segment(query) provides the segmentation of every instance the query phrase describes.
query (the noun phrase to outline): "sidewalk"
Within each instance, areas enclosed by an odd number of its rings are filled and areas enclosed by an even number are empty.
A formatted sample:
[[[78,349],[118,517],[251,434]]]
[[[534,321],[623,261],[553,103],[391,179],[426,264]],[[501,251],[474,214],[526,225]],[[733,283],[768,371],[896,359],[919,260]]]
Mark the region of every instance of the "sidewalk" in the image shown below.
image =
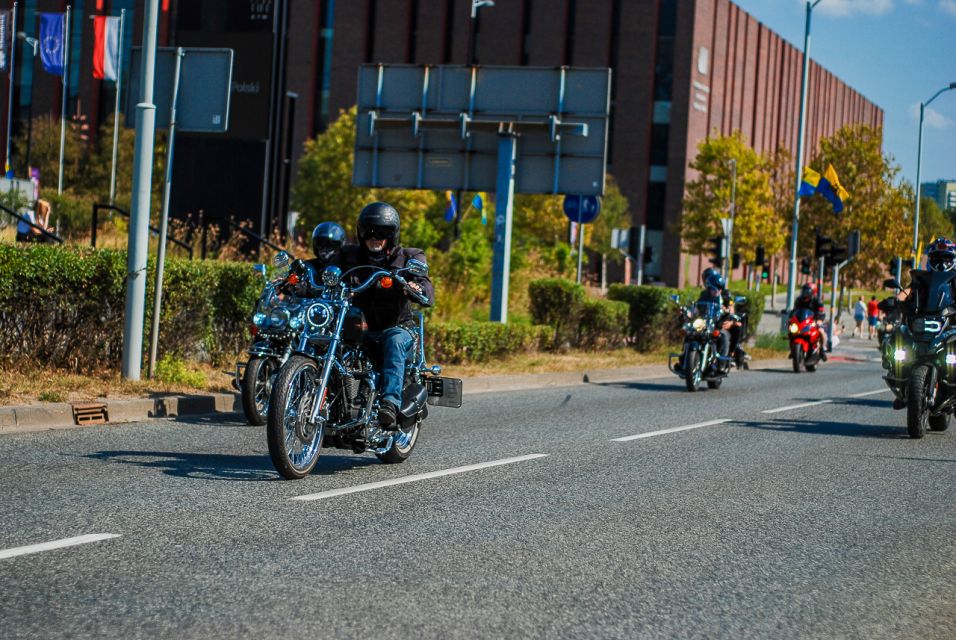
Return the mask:
[[[103,400],[93,403],[40,403],[28,405],[0,407],[0,437],[4,434],[89,427],[101,424],[117,424],[186,416],[242,414],[239,393],[208,393],[202,394],[114,400]],[[671,375],[665,363],[622,368],[536,374],[482,376],[463,379],[463,389],[465,397],[484,393],[608,383],[665,377]],[[751,363],[751,370],[788,366],[787,359],[770,359]]]

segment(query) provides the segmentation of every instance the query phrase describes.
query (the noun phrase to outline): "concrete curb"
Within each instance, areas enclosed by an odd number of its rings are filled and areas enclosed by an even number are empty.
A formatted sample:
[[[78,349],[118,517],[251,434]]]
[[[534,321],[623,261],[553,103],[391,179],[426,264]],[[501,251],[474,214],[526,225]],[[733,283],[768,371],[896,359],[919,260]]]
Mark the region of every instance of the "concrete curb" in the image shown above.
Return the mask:
[[[571,372],[511,375],[498,375],[464,378],[463,384],[465,396],[502,391],[510,391],[620,382],[664,377],[671,375],[666,366],[656,364],[632,367]],[[189,416],[242,413],[241,401],[238,393],[212,393],[202,394],[114,400],[104,400],[109,424],[146,421],[151,419]],[[79,425],[75,423],[73,409],[71,403],[38,403],[31,405],[0,407],[0,436],[7,434],[51,430],[83,428],[102,425]],[[789,366],[787,359],[760,360],[750,366],[755,370]]]

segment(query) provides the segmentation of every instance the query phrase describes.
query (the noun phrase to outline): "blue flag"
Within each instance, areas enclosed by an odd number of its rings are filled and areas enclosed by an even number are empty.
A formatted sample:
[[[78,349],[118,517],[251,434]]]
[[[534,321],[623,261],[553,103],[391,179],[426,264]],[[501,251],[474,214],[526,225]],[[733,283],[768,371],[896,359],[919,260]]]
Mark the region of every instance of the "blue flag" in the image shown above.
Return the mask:
[[[444,220],[449,222],[454,221],[457,216],[458,208],[456,199],[451,190],[446,191],[446,198],[448,203],[445,212]]]
[[[41,59],[43,69],[50,74],[63,76],[64,70],[64,33],[65,13],[38,13],[40,20],[39,35]]]
[[[478,192],[473,198],[471,203],[474,208],[481,212],[481,218],[482,224],[487,225],[487,215],[484,209],[482,196]]]

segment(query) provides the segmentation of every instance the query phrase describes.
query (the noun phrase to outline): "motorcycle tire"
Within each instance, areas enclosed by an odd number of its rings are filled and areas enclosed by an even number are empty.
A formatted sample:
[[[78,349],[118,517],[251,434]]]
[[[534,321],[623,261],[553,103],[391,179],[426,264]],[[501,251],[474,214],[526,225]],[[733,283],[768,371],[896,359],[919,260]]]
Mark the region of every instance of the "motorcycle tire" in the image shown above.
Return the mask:
[[[803,366],[804,358],[804,351],[798,344],[794,343],[791,346],[791,354],[793,370],[796,373],[800,373]]]
[[[818,365],[809,365],[805,364],[805,370],[808,372],[815,372],[816,370],[816,366]]]
[[[294,354],[282,367],[274,383],[267,423],[267,440],[270,457],[275,468],[285,479],[300,479],[309,475],[317,463],[322,445],[324,429],[308,424],[306,420],[319,385],[320,370],[314,360]]]
[[[276,373],[276,362],[273,358],[255,357],[250,359],[245,368],[240,387],[243,411],[248,423],[255,426],[261,426],[266,424],[268,413],[269,402],[271,395],[273,380]]]
[[[720,389],[722,383],[722,379],[718,379],[716,380],[711,380],[707,381],[707,385],[709,389],[718,390]]]
[[[930,430],[937,432],[942,432],[948,429],[951,416],[949,413],[935,416],[929,416],[928,422]]]
[[[419,421],[410,427],[401,429],[395,433],[391,447],[383,454],[376,454],[376,457],[382,462],[386,464],[398,464],[404,462],[411,454],[416,444],[419,433],[421,422]]]
[[[907,406],[907,430],[911,438],[918,439],[924,437],[929,419],[929,405],[930,391],[928,387],[930,372],[928,365],[913,367],[910,373],[907,392],[908,399]]]
[[[702,374],[701,370],[700,355],[698,351],[690,350],[686,353],[685,362],[685,381],[686,389],[690,392],[696,392],[700,384]]]

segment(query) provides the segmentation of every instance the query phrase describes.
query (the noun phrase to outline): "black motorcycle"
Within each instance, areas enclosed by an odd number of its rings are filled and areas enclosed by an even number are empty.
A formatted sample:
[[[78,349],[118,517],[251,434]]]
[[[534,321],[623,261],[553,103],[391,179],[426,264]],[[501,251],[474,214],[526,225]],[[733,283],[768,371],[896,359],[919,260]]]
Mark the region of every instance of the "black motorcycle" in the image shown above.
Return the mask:
[[[273,260],[276,270],[276,278],[267,280],[264,265],[255,265],[255,269],[262,275],[265,285],[255,307],[250,328],[253,336],[253,341],[247,351],[248,361],[237,363],[233,384],[240,392],[243,411],[249,424],[259,426],[266,424],[269,401],[274,380],[280,368],[292,353],[293,346],[302,330],[302,323],[295,320],[300,314],[300,303],[292,293],[301,275],[290,269],[290,255],[281,251]]]
[[[894,409],[907,409],[907,430],[911,438],[922,438],[928,428],[933,431],[945,431],[956,406],[956,302],[953,295],[956,272],[944,272],[912,270],[910,286],[905,301],[890,297],[879,304],[884,314],[897,313],[899,321],[892,334],[887,335],[881,344],[882,364],[887,371],[884,379],[895,396]],[[898,281],[890,278],[883,284],[903,291]]]
[[[724,320],[738,320],[736,316],[724,313],[719,302],[699,301],[691,306],[681,307],[682,330],[684,337],[682,353],[670,353],[668,365],[671,372],[684,379],[687,390],[694,393],[698,390],[702,381],[706,381],[708,388],[718,390],[724,378],[728,375],[734,358],[719,355],[718,342],[720,335],[720,326]],[[674,303],[680,304],[679,296],[673,296]]]
[[[371,450],[383,463],[401,463],[409,457],[416,444],[422,422],[428,416],[428,405],[461,407],[462,380],[440,377],[441,367],[426,365],[424,349],[424,321],[420,313],[413,362],[407,363],[402,401],[394,428],[385,429],[378,422],[380,367],[377,355],[363,339],[367,327],[362,310],[352,304],[354,296],[372,287],[402,287],[419,302],[428,303],[422,295],[409,288],[404,275],[428,275],[428,266],[422,262],[409,259],[407,267],[392,272],[370,266],[355,267],[343,274],[338,267],[328,267],[321,273],[321,284],[316,283],[310,269],[306,279],[315,296],[304,298],[295,317],[305,325],[292,354],[280,370],[274,384],[268,412],[267,439],[271,459],[278,472],[287,479],[300,479],[309,474],[318,462],[321,446],[334,447],[359,453]],[[372,271],[360,285],[349,286],[349,275]]]

